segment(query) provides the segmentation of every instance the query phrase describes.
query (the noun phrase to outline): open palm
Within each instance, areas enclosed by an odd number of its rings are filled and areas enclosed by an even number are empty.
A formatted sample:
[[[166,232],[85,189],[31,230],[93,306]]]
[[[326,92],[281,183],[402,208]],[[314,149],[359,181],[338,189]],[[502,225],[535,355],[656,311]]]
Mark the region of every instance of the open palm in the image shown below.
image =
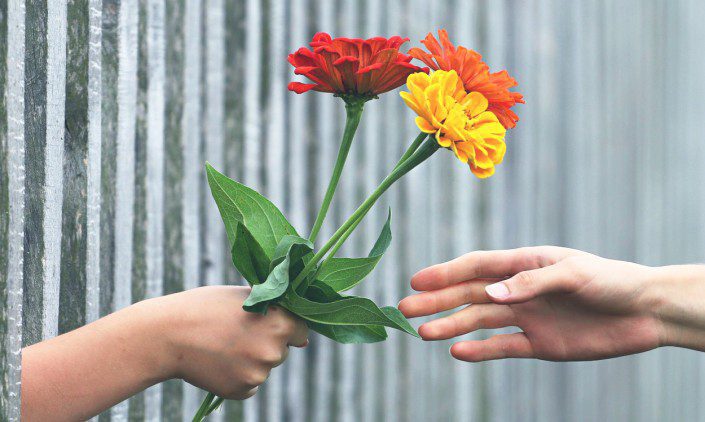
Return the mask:
[[[448,339],[481,329],[519,327],[522,332],[496,335],[487,339],[457,342],[451,349],[453,356],[461,360],[478,361],[515,357],[562,361],[597,359],[646,351],[660,345],[660,324],[651,312],[651,307],[641,294],[649,278],[651,268],[629,263],[605,259],[583,252],[559,247],[536,247],[502,251],[480,251],[467,254],[452,261],[425,269],[412,278],[412,287],[422,293],[408,297],[399,304],[400,310],[408,317],[429,315],[468,305],[450,316],[442,317],[422,325],[418,331],[425,340]]]

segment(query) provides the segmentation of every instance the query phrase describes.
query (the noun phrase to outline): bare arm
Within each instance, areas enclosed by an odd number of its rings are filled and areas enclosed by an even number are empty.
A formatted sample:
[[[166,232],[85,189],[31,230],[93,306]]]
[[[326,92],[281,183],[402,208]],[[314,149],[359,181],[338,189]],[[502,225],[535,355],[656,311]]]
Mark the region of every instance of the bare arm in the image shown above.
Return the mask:
[[[264,316],[244,312],[241,307],[249,288],[221,286],[201,288],[138,303],[76,330],[46,341],[24,348],[22,360],[22,419],[27,421],[60,420],[85,420],[156,383],[173,378],[180,378],[227,398],[244,399],[254,394],[271,369],[284,361],[288,351],[288,345],[303,346],[307,344],[307,330],[304,323],[293,318],[284,310],[273,308]]]
[[[521,332],[493,336],[485,340],[462,341],[453,345],[451,352],[458,360],[479,361],[506,358],[535,358],[547,360],[591,360],[636,353],[667,345],[684,347],[705,351],[705,266],[695,265],[652,267],[602,258],[585,252],[560,247],[532,247],[502,251],[482,251],[472,252],[448,262],[423,269],[412,278],[412,287],[421,293],[404,299],[398,307],[409,317],[429,315],[467,305],[452,315],[436,319],[421,326],[419,332],[425,340],[448,339],[481,329],[492,329],[515,326]]]

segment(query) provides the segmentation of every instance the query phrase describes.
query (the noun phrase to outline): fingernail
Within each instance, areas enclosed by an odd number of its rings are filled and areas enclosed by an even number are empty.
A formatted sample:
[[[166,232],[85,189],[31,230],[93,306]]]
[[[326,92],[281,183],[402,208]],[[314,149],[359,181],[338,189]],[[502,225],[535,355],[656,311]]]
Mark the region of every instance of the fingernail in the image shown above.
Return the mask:
[[[485,287],[485,289],[488,295],[495,298],[499,299],[503,299],[508,298],[510,294],[509,290],[506,285],[502,282],[498,282]]]

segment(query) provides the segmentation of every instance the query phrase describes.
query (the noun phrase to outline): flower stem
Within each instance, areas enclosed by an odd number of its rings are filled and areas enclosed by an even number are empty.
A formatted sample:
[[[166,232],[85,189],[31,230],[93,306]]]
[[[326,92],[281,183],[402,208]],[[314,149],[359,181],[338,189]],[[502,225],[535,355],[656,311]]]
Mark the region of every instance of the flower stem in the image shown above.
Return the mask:
[[[309,239],[313,243],[319,233],[328,211],[334,195],[356,131],[363,111],[364,101],[357,101],[349,100],[345,102],[346,116],[346,122],[344,131],[333,172],[322,203],[311,231]]]
[[[192,422],[201,422],[205,417],[209,413],[207,413],[212,401],[215,399],[215,395],[209,392],[205,398],[202,402],[200,406],[192,420]]]
[[[369,211],[369,209],[360,216],[338,241],[329,253],[324,262],[326,262],[335,255],[342,245],[362,221]],[[416,151],[422,142],[428,135],[427,133],[421,132],[410,145],[396,164],[393,170],[394,171]]]
[[[385,191],[395,182],[404,175],[428,158],[439,149],[439,145],[435,142],[426,142],[421,145],[411,156],[392,171],[373,192],[356,210],[313,257],[291,284],[295,290],[314,267],[358,219],[368,211]]]
[[[207,416],[209,415],[214,411],[223,403],[224,399],[220,397],[219,397],[215,399],[215,400],[210,406],[204,415]]]

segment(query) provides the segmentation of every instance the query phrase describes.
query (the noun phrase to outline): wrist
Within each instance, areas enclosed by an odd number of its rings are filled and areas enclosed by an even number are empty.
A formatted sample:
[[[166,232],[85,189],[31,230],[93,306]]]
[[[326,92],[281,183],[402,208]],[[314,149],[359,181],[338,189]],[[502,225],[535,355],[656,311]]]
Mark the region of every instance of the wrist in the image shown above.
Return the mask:
[[[682,347],[705,351],[705,293],[705,265],[675,265],[653,268],[653,276],[647,284],[647,303],[651,312],[658,321],[660,326],[660,345]]]
[[[130,324],[134,325],[136,329],[131,328],[133,347],[141,351],[140,368],[147,384],[153,385],[176,377],[176,358],[172,350],[173,336],[171,332],[174,325],[170,322],[170,314],[162,302],[163,297],[141,301],[130,306]]]

